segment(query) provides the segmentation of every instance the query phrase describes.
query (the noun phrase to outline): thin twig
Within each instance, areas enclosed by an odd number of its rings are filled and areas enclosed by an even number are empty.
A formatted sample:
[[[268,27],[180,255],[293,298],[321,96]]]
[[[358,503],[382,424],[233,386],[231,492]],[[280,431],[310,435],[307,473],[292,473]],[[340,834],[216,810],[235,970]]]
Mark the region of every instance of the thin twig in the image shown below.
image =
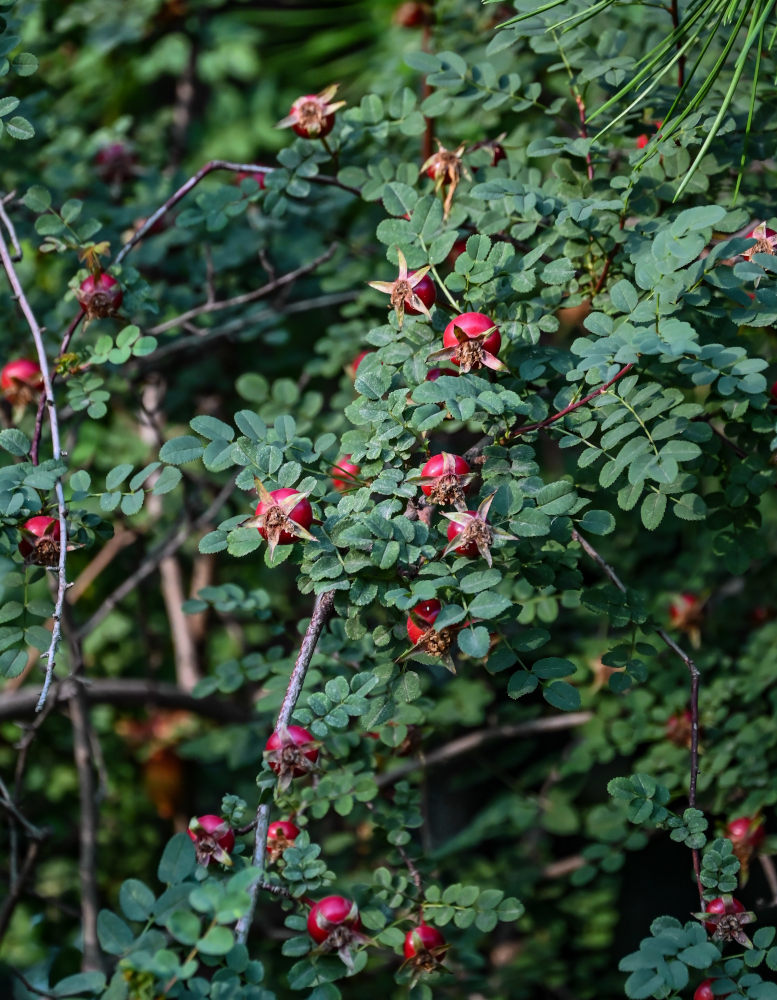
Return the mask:
[[[14,226],[4,207],[5,202],[13,197],[14,191],[10,194],[0,198],[0,220],[7,230],[13,251],[11,259],[15,262],[20,262],[23,257],[22,250],[18,240]]]
[[[422,759],[412,760],[393,770],[377,776],[376,781],[378,787],[384,787],[395,783],[415,771],[440,766],[459,756],[472,752],[488,743],[515,739],[538,733],[562,730],[583,725],[593,717],[591,712],[578,712],[544,717],[511,725],[507,724],[476,731],[451,741],[425,755]]]
[[[97,932],[97,921],[99,910],[99,894],[97,874],[97,839],[99,824],[93,755],[95,737],[84,687],[84,664],[81,643],[75,636],[72,621],[72,611],[66,607],[64,611],[67,628],[66,632],[73,684],[69,705],[69,713],[73,736],[73,753],[79,788],[79,819],[78,828],[79,856],[78,867],[80,891],[81,929],[83,949],[81,971],[103,970],[103,959]]]
[[[29,842],[23,863],[20,871],[10,886],[0,911],[0,942],[3,939],[10,923],[14,911],[21,899],[25,884],[32,873],[41,845],[41,841],[34,839]]]
[[[168,198],[156,211],[151,214],[118,253],[113,263],[119,265],[131,251],[165,214],[169,211],[209,174],[217,170],[236,172],[271,174],[275,168],[259,164],[249,164],[223,160],[212,160],[205,164]],[[356,195],[362,194],[359,189],[343,184],[335,178],[324,175],[317,175],[306,179],[312,183],[335,186]]]
[[[54,1000],[54,994],[48,991],[40,989],[34,986],[16,969],[10,966],[9,967],[10,971],[14,974],[28,991],[47,1000]]]
[[[696,798],[699,763],[699,712],[698,708],[700,673],[694,661],[662,627],[652,626],[655,632],[668,648],[680,658],[687,668],[690,678],[691,728],[691,749],[689,792],[689,808],[696,808]],[[577,530],[573,529],[572,538],[579,543],[584,551],[596,562],[615,586],[625,595],[627,589],[614,570],[599,553]],[[702,907],[703,907],[703,889],[700,878],[700,861],[698,849],[693,849],[692,853],[694,869]]]
[[[179,338],[158,348],[153,352],[134,362],[142,370],[152,366],[156,366],[159,361],[183,350],[194,348],[201,352],[205,344],[209,345],[214,341],[240,332],[250,325],[278,315],[278,310],[271,307],[263,310],[254,316],[244,316],[235,320],[231,320],[218,328],[202,329],[187,323],[183,326],[192,332],[187,336]],[[317,310],[352,301],[361,293],[354,291],[348,291],[328,294],[305,300],[284,304],[282,311],[283,317],[294,313]]]
[[[0,257],[16,300],[27,322],[33,337],[44,387],[43,391],[47,409],[51,435],[53,459],[61,459],[61,450],[57,411],[54,398],[45,347],[41,330],[16,273],[6,241],[0,228]],[[61,616],[67,587],[66,578],[67,530],[65,501],[61,480],[57,478],[55,486],[60,534],[57,576],[57,590],[53,616],[53,624],[50,643],[47,652],[43,655],[46,659],[45,678],[36,710],[41,711],[45,705],[47,695],[54,673],[56,655],[61,636]]]
[[[109,595],[87,621],[76,631],[76,638],[80,641],[116,607],[120,601],[135,589],[141,581],[151,574],[164,559],[179,549],[192,534],[207,525],[224,504],[234,490],[234,475],[222,489],[208,508],[191,524],[187,518],[150,552],[140,566]]]
[[[521,426],[510,431],[504,436],[504,440],[508,440],[514,437],[546,427],[589,402],[593,399],[605,393],[607,389],[629,372],[634,367],[634,363],[628,363],[611,379],[586,396],[570,404],[560,411],[543,420],[533,424]]]
[[[572,90],[578,110],[579,116],[579,126],[580,136],[585,139],[589,137],[586,124],[586,108],[582,96],[574,86]],[[589,150],[586,154],[587,172],[587,176],[589,180],[594,180],[594,170],[592,158]]]
[[[184,312],[178,316],[157,325],[147,330],[148,334],[154,336],[183,325],[196,317],[248,304],[265,297],[278,289],[293,283],[296,279],[315,270],[318,266],[330,259],[336,251],[338,244],[333,242],[326,251],[311,261],[251,292],[245,293],[226,300],[218,301],[209,300]]]
[[[7,788],[4,781],[0,777],[0,804],[26,832],[31,839],[39,841],[45,838],[49,833],[45,830],[40,829],[32,824],[19,810],[12,799]]]
[[[288,725],[302,689],[306,675],[316,647],[327,621],[333,615],[335,594],[333,590],[316,595],[312,615],[301,644],[299,653],[290,677],[286,693],[276,722],[275,731]],[[270,802],[259,805],[257,810],[254,847],[252,865],[259,870],[258,878],[248,889],[250,902],[248,910],[237,923],[235,931],[236,940],[245,944],[255,914],[258,893],[261,886],[261,874],[264,870],[268,827],[270,814]]]
[[[151,706],[170,709],[182,709],[203,717],[226,723],[246,723],[252,718],[252,708],[245,700],[233,701],[216,696],[197,698],[173,684],[137,678],[99,678],[76,682],[67,678],[53,686],[48,703],[53,708],[67,703],[73,696],[75,683],[82,684],[88,704],[106,704],[124,708]],[[38,697],[37,691],[32,688],[25,688],[3,696],[0,700],[0,721],[14,721],[27,717],[33,713]],[[36,716],[35,727],[40,716]]]

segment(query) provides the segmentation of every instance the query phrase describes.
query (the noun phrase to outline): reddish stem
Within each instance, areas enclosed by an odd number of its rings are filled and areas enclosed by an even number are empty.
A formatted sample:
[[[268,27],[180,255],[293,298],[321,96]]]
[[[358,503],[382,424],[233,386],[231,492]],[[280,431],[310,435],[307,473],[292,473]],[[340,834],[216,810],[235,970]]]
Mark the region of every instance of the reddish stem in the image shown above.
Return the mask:
[[[542,429],[584,405],[603,393],[626,374],[634,367],[634,363],[627,363],[615,376],[592,392],[542,421],[528,425],[524,425],[508,432],[501,441],[505,442],[514,437],[533,431]]]
[[[573,91],[579,114],[579,130],[582,138],[588,138],[588,134],[586,124],[586,111],[584,102],[581,95]],[[586,153],[587,175],[589,180],[594,180],[594,169],[590,151]]]

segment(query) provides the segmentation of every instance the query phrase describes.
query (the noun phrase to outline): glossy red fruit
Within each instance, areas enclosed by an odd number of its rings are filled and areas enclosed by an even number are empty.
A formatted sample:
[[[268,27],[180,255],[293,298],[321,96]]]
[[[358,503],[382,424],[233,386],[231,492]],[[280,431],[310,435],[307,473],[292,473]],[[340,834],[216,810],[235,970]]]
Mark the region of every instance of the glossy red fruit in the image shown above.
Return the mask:
[[[266,186],[266,173],[257,171],[253,172],[241,171],[236,174],[236,183],[239,185],[243,180],[250,179],[254,180],[262,191]]]
[[[714,993],[712,987],[714,979],[705,979],[697,988],[693,996],[693,1000],[722,1000],[732,994],[726,994]]]
[[[320,945],[333,945],[333,950],[342,946],[340,938],[344,944],[362,929],[358,908],[353,901],[345,897],[334,895],[325,897],[317,902],[311,907],[307,920],[307,930],[313,941]],[[334,937],[335,943],[329,940]]]
[[[293,841],[300,832],[299,828],[295,824],[290,821],[281,820],[271,823],[268,828],[268,840],[275,840],[282,836],[288,841]]]
[[[356,374],[361,363],[367,355],[375,352],[371,349],[366,349],[357,354],[348,367],[352,378],[355,378]]]
[[[637,137],[635,144],[637,149],[643,149],[649,144],[650,138],[648,135],[643,133]]]
[[[436,287],[431,277],[427,274],[414,286],[413,291],[429,310],[436,300]],[[420,310],[416,309],[411,305],[405,303],[404,308],[404,313],[411,315],[421,315]],[[411,277],[417,272],[413,271],[408,271],[408,277]]]
[[[412,609],[413,616],[425,623],[431,629],[440,611],[442,606],[439,600],[434,599],[421,602]],[[415,621],[409,615],[406,624],[408,637],[415,646],[427,630]]]
[[[467,240],[463,238],[455,241],[446,259],[449,266],[454,267],[457,259],[462,253],[466,252],[467,244]]]
[[[60,526],[58,519],[45,515],[37,515],[27,520],[22,527],[22,538],[18,546],[18,550],[24,559],[39,565],[54,565],[58,561],[59,555]]]
[[[479,550],[475,540],[452,549],[458,554],[470,558],[477,558],[479,555]],[[465,526],[451,521],[448,526],[447,531],[447,538],[450,543],[465,531]],[[470,511],[462,512],[472,516],[473,518],[477,517],[477,511]]]
[[[405,936],[403,950],[405,958],[410,959],[424,951],[430,951],[443,946],[447,943],[440,931],[430,925],[423,923],[407,932]]]
[[[463,457],[442,453],[428,460],[422,468],[420,476],[424,479],[439,479],[447,475],[460,476],[467,476],[470,472],[470,466]],[[421,487],[423,493],[427,496],[431,496],[434,489],[434,483],[424,483]],[[466,483],[462,487],[462,492],[468,492],[469,488]],[[446,455],[448,460],[446,463]]]
[[[756,850],[763,842],[766,836],[766,830],[761,818],[757,816],[743,816],[730,821],[726,827],[726,836],[736,845],[746,846],[751,850]]]
[[[740,901],[733,897],[731,897],[727,900],[721,896],[706,903],[704,909],[706,913],[712,914],[725,915],[740,914],[746,912],[746,908]],[[715,933],[718,926],[717,922],[705,922],[705,927],[710,934]]]
[[[0,373],[0,387],[5,391],[13,388],[15,382],[22,382],[37,388],[42,384],[42,377],[40,368],[37,362],[29,359],[14,359],[6,364]]]
[[[339,459],[331,469],[332,483],[335,489],[339,491],[345,491],[351,489],[357,485],[352,477],[357,477],[360,471],[360,467],[350,461],[351,456],[348,454]]]
[[[227,826],[227,830],[222,829],[227,825],[222,817],[214,814],[207,814],[202,816],[197,817],[195,821],[200,827],[202,832],[209,835],[217,834],[216,839],[218,844],[226,850],[230,851],[234,848],[235,842],[235,836],[233,830]],[[197,837],[197,829],[190,826],[187,832],[192,841],[196,843]]]
[[[473,150],[484,148],[491,152],[491,166],[496,166],[501,160],[506,159],[506,152],[500,142],[496,140],[488,140],[475,143],[472,147]]]
[[[123,293],[119,282],[109,274],[102,272],[96,276],[90,275],[82,281],[76,294],[76,298],[89,317],[105,317],[114,315],[120,307],[123,299]]]
[[[439,377],[443,375],[455,377],[459,375],[458,371],[454,369],[447,369],[436,367],[429,369],[425,377],[425,381],[436,381]]]
[[[318,745],[310,732],[302,726],[290,725],[272,733],[266,743],[265,756],[271,769],[279,775],[279,785],[283,791],[293,778],[302,776],[311,771],[319,755]]]
[[[479,336],[495,327],[493,320],[485,314],[474,312],[468,312],[458,316],[447,325],[443,335],[443,343],[446,348],[457,347],[458,341],[454,332],[454,326],[462,331],[471,339]],[[485,338],[482,345],[485,350],[494,355],[498,352],[501,345],[501,336],[497,328]],[[460,361],[456,355],[451,358],[452,363],[458,365]]]
[[[228,823],[222,817],[212,814],[207,814],[192,819],[187,830],[187,834],[194,844],[198,863],[206,866],[212,859],[227,865],[233,864],[229,855],[235,845],[235,835]]]
[[[772,405],[777,402],[777,380],[772,385],[770,389],[770,394],[774,402]]]
[[[269,824],[266,849],[271,861],[276,862],[287,848],[293,846],[294,842],[300,831],[298,827],[290,821],[280,820]]]
[[[289,520],[299,525],[306,531],[311,525],[313,518],[312,506],[304,495],[291,509],[287,515]],[[273,502],[262,500],[258,503],[255,512],[256,516],[263,516],[278,508],[277,503],[300,492],[289,488],[282,488],[268,493]],[[277,534],[276,545],[288,545],[294,543],[297,537],[288,530],[282,528]],[[267,525],[263,524],[258,527],[259,534],[266,540],[271,532]]]
[[[336,83],[315,95],[305,95],[298,98],[293,102],[289,114],[279,122],[277,127],[291,127],[300,137],[312,139],[323,138],[331,132],[335,121],[335,112],[344,105],[344,101],[333,102],[332,100],[338,88]]]
[[[25,405],[33,400],[37,391],[42,388],[43,382],[40,368],[36,361],[28,359],[15,359],[8,362],[2,369],[0,373],[0,387],[4,396],[11,405]]]

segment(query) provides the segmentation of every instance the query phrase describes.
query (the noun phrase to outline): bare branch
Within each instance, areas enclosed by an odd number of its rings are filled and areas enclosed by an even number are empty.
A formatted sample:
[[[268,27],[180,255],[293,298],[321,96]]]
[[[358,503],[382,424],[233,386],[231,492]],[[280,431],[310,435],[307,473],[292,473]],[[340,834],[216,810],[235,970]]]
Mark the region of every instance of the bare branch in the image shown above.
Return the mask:
[[[689,798],[689,807],[695,808],[699,762],[699,712],[698,708],[700,673],[694,661],[663,628],[653,625],[653,629],[666,646],[680,658],[685,665],[690,676],[691,732]],[[577,530],[573,529],[572,536],[589,556],[597,563],[611,581],[621,592],[626,593],[626,588],[615,571],[600,554]],[[693,849],[692,854],[695,873],[702,907],[703,905],[703,890],[700,879],[700,861],[698,849]]]
[[[320,265],[332,257],[339,244],[333,243],[326,251],[311,261],[253,291],[239,295],[227,300],[217,301],[208,300],[204,303],[194,307],[174,318],[154,326],[146,331],[150,335],[154,336],[183,325],[196,317],[251,303],[265,297],[275,291],[292,283],[298,278],[314,270]]]
[[[58,461],[61,457],[61,448],[59,432],[58,417],[42,332],[17,276],[9,250],[0,228],[0,257],[15,298],[28,324],[34,341],[43,383],[43,396],[47,409],[51,435],[53,458]],[[59,527],[59,555],[57,573],[57,587],[50,644],[44,656],[46,660],[45,678],[36,710],[41,711],[45,705],[47,695],[53,678],[57,650],[61,636],[61,619],[67,586],[66,579],[67,535],[66,511],[61,479],[56,479],[55,492],[57,500]]]
[[[624,376],[634,367],[634,363],[628,363],[612,378],[584,397],[570,404],[566,407],[547,418],[534,424],[520,426],[508,432],[504,437],[505,441],[526,433],[544,428],[560,419],[606,392],[608,388]]]
[[[133,235],[116,256],[114,264],[119,265],[129,253],[144,237],[165,214],[169,211],[209,174],[217,170],[236,172],[271,174],[275,168],[259,164],[251,164],[220,160],[213,160],[205,164],[164,202],[164,204],[148,217],[143,224]],[[310,183],[335,186],[358,196],[362,193],[359,189],[343,184],[336,178],[323,175],[308,178]]]
[[[94,738],[88,704],[82,680],[84,667],[81,645],[74,635],[70,616],[72,612],[64,608],[67,619],[67,635],[71,665],[71,676],[74,682],[69,703],[69,712],[73,735],[73,755],[78,779],[79,799],[79,821],[78,825],[79,859],[78,866],[80,890],[81,928],[83,950],[81,971],[103,970],[103,959],[97,932],[97,921],[99,909],[99,895],[97,875],[97,839],[99,822],[93,761],[93,748]]]
[[[193,348],[201,351],[204,344],[209,344],[214,341],[241,332],[251,323],[259,323],[266,319],[270,319],[278,315],[278,310],[269,307],[252,316],[244,316],[228,322],[217,328],[201,329],[187,323],[183,327],[191,332],[189,336],[179,338],[158,348],[153,352],[134,362],[142,369],[158,363],[162,359],[181,351]],[[359,295],[357,291],[331,293],[305,300],[284,304],[282,311],[284,316],[299,312],[314,311],[354,300]]]
[[[41,845],[41,841],[34,839],[29,842],[22,867],[18,875],[11,885],[0,910],[0,942],[3,939],[10,923],[14,911],[21,899],[25,884],[32,873]]]
[[[335,591],[328,591],[317,595],[311,618],[302,641],[299,653],[290,677],[286,693],[277,720],[275,730],[288,725],[303,686],[306,675],[316,647],[324,628],[334,609]],[[270,813],[270,803],[263,803],[257,809],[254,847],[252,865],[263,872],[265,863],[266,845]],[[249,887],[250,904],[248,911],[237,923],[235,934],[238,941],[244,943],[247,939],[255,912],[258,892],[261,886],[261,873],[259,879]]]
[[[13,192],[0,198],[0,220],[7,230],[13,251],[11,259],[15,262],[21,261],[23,257],[22,250],[12,221],[4,209],[5,202],[11,200],[16,192]]]
[[[197,698],[173,684],[134,678],[113,678],[76,681],[68,677],[53,686],[49,702],[54,707],[63,705],[73,697],[75,684],[82,685],[88,704],[109,704],[125,708],[143,707],[149,705],[166,708],[187,710],[204,717],[227,723],[248,722],[252,716],[251,704],[232,701],[214,696]],[[34,711],[38,695],[34,688],[24,688],[18,691],[6,694],[0,700],[0,721],[17,720],[30,716]]]
[[[496,726],[470,733],[449,742],[418,759],[412,760],[391,771],[377,776],[376,781],[378,787],[385,787],[393,784],[415,771],[440,766],[459,756],[469,753],[491,742],[515,739],[542,732],[556,731],[581,726],[592,718],[592,712],[579,712],[545,717],[511,725]]]

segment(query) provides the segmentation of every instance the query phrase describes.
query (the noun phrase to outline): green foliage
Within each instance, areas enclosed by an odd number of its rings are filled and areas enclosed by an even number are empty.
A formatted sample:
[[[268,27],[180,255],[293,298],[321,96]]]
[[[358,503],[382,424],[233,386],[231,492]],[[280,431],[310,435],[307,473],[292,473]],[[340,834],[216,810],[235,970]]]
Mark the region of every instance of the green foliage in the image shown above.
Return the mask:
[[[469,0],[441,1],[427,32],[393,23],[396,3],[353,0],[272,10],[215,0],[138,4],[0,4],[0,74],[20,97],[0,93],[0,193],[23,252],[15,271],[43,331],[62,434],[62,457],[54,461],[46,407],[6,395],[0,432],[0,674],[23,694],[39,693],[38,653],[50,645],[57,572],[24,552],[26,520],[56,513],[62,484],[69,541],[64,637],[55,661],[56,695],[69,702],[84,688],[100,790],[97,946],[73,919],[85,873],[75,862],[83,745],[71,765],[78,714],[1,715],[10,888],[35,830],[48,839],[12,901],[7,958],[40,993],[110,1000],[348,998],[373,990],[417,1000],[459,995],[515,998],[688,995],[705,975],[753,1000],[777,993],[754,969],[777,969],[773,927],[759,927],[745,956],[672,916],[724,893],[765,898],[760,864],[722,833],[733,817],[764,817],[767,851],[774,850],[776,603],[773,576],[777,427],[769,388],[777,355],[774,246],[754,246],[754,223],[772,223],[774,122],[763,81],[745,95],[732,88],[752,51],[761,82],[771,40],[762,29],[770,2],[731,6],[731,32],[751,26],[695,97],[670,85],[678,38],[703,36],[639,19],[634,5],[569,5],[557,30],[550,4],[513,27]],[[449,322],[462,312],[483,312],[500,331],[499,369],[433,361]],[[270,551],[253,517],[260,491],[303,491],[313,507],[310,535]],[[311,900],[340,893],[357,903],[365,937],[352,942],[350,966],[337,947],[316,948],[305,928]],[[325,143],[273,129],[295,97],[338,81],[345,102]],[[310,774],[279,782],[263,746],[282,716],[310,731],[319,754]],[[396,279],[401,253],[412,271],[428,267],[438,295],[430,314],[398,314],[366,283]],[[490,499],[491,558],[445,550],[450,514]],[[418,478],[428,459],[443,452],[466,456],[474,478],[451,503],[430,503]],[[110,267],[125,295],[119,316],[77,317],[74,294],[87,272]],[[185,830],[191,816],[219,812],[237,834],[229,868],[198,854]],[[422,921],[442,930],[449,946],[442,968],[402,966],[404,935]],[[27,325],[2,280],[4,358],[34,355]],[[689,666],[700,674],[698,780],[689,803]],[[293,843],[273,854],[254,838],[270,816],[301,828]],[[209,158],[269,168],[260,181],[219,167],[190,180]],[[420,166],[439,144],[449,153],[440,191]],[[409,640],[417,604],[442,605],[419,642]],[[313,600],[332,593],[332,616],[311,643]],[[360,470],[347,490],[335,489],[331,470],[347,456]],[[106,972],[82,971],[80,949],[100,948]],[[189,186],[142,237],[144,222],[189,181]],[[593,138],[584,121],[597,108],[606,131]],[[652,133],[645,155],[633,148],[641,130]],[[710,31],[709,60],[726,54]]]

